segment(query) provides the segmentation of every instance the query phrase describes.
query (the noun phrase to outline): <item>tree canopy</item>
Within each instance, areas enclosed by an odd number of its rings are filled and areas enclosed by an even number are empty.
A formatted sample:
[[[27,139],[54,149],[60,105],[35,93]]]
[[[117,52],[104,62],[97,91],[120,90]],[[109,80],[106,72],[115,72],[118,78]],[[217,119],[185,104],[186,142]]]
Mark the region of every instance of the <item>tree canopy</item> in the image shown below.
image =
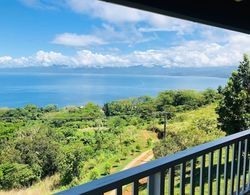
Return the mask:
[[[226,86],[222,89],[220,88],[219,92],[221,93],[222,97],[218,107],[217,112],[219,115],[218,119],[220,128],[230,134],[238,132],[250,128],[250,62],[248,57],[245,53],[243,60],[240,64],[237,71],[233,72],[231,77],[230,77]]]

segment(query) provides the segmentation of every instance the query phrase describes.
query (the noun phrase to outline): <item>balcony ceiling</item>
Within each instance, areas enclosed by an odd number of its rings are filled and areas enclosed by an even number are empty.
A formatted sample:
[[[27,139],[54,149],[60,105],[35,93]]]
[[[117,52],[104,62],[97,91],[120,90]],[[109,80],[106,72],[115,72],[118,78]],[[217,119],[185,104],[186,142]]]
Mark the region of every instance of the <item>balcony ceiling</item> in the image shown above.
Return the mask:
[[[105,1],[115,3],[127,6],[141,9],[162,14],[179,18],[189,20],[219,27],[229,29],[246,33],[250,34],[250,0],[102,0]],[[124,12],[120,14],[125,14]]]

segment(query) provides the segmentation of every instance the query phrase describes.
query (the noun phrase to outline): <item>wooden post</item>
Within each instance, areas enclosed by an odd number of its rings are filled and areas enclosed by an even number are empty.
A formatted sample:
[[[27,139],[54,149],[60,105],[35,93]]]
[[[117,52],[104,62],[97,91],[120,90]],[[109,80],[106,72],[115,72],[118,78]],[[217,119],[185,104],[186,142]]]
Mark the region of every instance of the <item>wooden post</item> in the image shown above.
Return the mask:
[[[167,113],[165,111],[164,116],[164,140],[166,140],[166,132],[167,118]]]

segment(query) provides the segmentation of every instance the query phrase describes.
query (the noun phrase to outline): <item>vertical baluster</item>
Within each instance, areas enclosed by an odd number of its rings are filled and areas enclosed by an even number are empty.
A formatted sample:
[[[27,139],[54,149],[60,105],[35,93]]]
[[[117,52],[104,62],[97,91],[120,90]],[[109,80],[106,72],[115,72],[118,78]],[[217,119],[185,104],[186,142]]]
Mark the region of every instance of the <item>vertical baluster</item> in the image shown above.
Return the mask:
[[[246,139],[244,143],[244,152],[243,167],[243,174],[242,187],[242,191],[244,192],[246,188],[246,184],[247,174],[246,175],[247,171],[247,165],[248,149],[248,140]]]
[[[191,160],[191,164],[190,179],[190,195],[194,195],[195,191],[194,180],[195,164],[196,160],[195,162],[195,159],[193,159]]]
[[[235,164],[235,144],[233,144],[232,147],[232,157],[231,166],[231,170],[230,179],[231,177],[230,186],[230,195],[233,195],[234,189],[234,182],[235,168],[234,170]]]
[[[204,195],[204,180],[205,166],[205,161],[206,157],[205,154],[201,156],[200,171],[200,195]]]
[[[228,168],[229,154],[229,146],[226,146],[225,153],[224,169],[224,193],[222,194],[227,195],[228,181]]]
[[[133,195],[138,195],[139,193],[138,194],[139,188],[139,184],[138,180],[137,180],[133,182]]]
[[[163,195],[165,194],[165,170],[161,172],[161,187],[160,194]]]
[[[209,155],[209,165],[208,169],[209,167],[208,172],[208,194],[211,195],[212,193],[212,184],[213,186],[212,180],[212,176],[213,162],[213,152],[210,152]]]
[[[174,172],[174,167],[170,167],[172,168],[169,168],[169,178],[168,191],[168,195],[173,195],[174,193],[174,179],[175,175],[174,177],[175,172],[174,174],[175,170]]]
[[[185,195],[185,181],[186,167],[186,163],[185,162],[181,164],[181,168],[180,172],[181,170],[180,177],[180,195]]]
[[[242,143],[240,140],[238,147],[238,158],[237,162],[238,160],[237,165],[237,177],[236,190],[236,194],[239,194],[240,190],[240,186],[241,172],[241,163],[242,147]]]
[[[247,157],[248,158],[248,185],[247,185],[248,190],[250,190],[250,158],[249,157]],[[248,150],[248,154],[247,155],[248,156],[249,153],[249,150]],[[248,143],[250,142],[248,138]],[[248,147],[249,147],[249,144],[248,144]],[[249,149],[249,148],[248,149]]]
[[[150,175],[148,179],[148,195],[164,195],[164,184],[165,176],[164,172],[159,172],[153,175]]]
[[[116,195],[122,195],[122,186],[119,186],[116,190]]]
[[[246,187],[246,180],[247,166],[248,150],[248,139],[246,139],[244,143],[244,152],[243,167],[243,178],[242,185],[243,187],[242,186],[242,191],[245,191]]]
[[[222,150],[221,147],[218,151],[217,167],[216,174],[216,194],[219,195],[220,193],[220,182],[221,168],[221,156]]]

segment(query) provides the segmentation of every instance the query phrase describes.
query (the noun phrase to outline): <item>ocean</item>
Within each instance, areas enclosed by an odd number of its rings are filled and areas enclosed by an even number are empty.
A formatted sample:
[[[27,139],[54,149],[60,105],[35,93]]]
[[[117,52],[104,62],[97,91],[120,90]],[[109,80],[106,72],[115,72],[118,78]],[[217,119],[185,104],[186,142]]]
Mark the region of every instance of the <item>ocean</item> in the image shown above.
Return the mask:
[[[188,89],[203,90],[207,88],[211,88],[215,89],[220,85],[224,86],[227,82],[227,78],[206,77],[192,76],[175,76],[153,75],[143,75],[135,74],[131,75],[127,74],[93,74],[71,73],[39,73],[7,72],[0,72],[0,107],[21,107],[28,104],[34,104],[38,106],[44,106],[50,104],[55,104],[60,107],[71,105],[83,105],[90,101],[100,105],[110,101],[147,95],[152,96],[156,96],[160,91],[180,89]]]

